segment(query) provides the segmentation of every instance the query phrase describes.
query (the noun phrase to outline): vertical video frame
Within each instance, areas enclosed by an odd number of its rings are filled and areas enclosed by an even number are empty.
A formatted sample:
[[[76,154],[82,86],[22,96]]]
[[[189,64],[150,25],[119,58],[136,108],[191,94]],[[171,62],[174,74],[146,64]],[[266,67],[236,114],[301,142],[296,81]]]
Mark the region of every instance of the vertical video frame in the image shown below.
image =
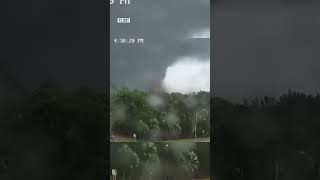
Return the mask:
[[[110,1],[111,20],[110,51],[110,145],[110,180],[120,179],[125,180],[173,180],[177,179],[210,180],[210,0],[118,0]]]

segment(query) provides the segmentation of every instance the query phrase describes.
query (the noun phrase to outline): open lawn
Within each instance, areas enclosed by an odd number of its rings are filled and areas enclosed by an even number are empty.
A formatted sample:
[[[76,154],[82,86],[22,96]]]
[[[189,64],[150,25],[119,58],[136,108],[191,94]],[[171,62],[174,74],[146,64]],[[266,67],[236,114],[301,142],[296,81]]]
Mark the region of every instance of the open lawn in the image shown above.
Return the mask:
[[[198,138],[196,139],[186,139],[172,140],[164,141],[167,142],[210,142],[210,138]]]
[[[210,142],[210,138],[209,137],[207,138],[202,138],[192,139],[194,138],[190,139],[180,139],[174,140],[158,141],[152,141],[155,142]],[[134,139],[130,137],[126,136],[118,135],[114,135],[113,138],[112,142],[143,142],[143,140],[138,140],[134,141]]]
[[[133,138],[128,136],[118,135],[113,135],[113,139],[110,141],[115,142],[135,142]]]

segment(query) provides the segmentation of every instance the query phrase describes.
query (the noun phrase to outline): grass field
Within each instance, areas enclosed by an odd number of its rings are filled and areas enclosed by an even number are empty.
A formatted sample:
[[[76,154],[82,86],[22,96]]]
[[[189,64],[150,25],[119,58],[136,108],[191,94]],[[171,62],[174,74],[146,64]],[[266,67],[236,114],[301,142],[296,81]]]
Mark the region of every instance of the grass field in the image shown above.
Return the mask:
[[[135,142],[133,138],[125,136],[119,135],[114,135],[113,138],[113,142]]]
[[[169,140],[164,142],[210,142],[210,138],[198,138],[196,139],[183,139],[179,140],[181,139],[177,140]]]
[[[193,139],[182,139],[174,140],[158,141],[151,141],[154,142],[210,142],[210,138],[199,138],[195,139],[191,138]],[[130,137],[119,135],[114,135],[112,143],[113,142],[143,142],[143,140],[138,140],[134,141],[134,139]]]

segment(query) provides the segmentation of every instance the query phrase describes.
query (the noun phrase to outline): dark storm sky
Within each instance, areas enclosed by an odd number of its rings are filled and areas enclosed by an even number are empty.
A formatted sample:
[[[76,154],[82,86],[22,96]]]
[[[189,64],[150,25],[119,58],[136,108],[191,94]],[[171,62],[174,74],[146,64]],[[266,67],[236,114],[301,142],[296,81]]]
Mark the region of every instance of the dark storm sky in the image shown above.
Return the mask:
[[[320,4],[315,1],[263,0],[254,1],[246,0],[240,2],[238,1],[227,0],[225,1],[217,1],[214,8],[214,15],[215,37],[212,37],[214,44],[211,52],[214,58],[212,59],[211,70],[213,77],[211,86],[216,96],[220,96],[235,100],[243,97],[270,96],[278,96],[286,92],[290,89],[310,93],[320,92],[320,13]]]
[[[212,39],[212,53],[213,57],[211,65],[212,80],[213,84],[211,86],[217,96],[232,98],[272,95],[277,96],[289,89],[298,90],[306,92],[318,92],[320,87],[320,59],[319,43],[320,21],[320,3],[314,0],[244,0],[240,1],[228,0],[216,0],[214,15],[211,19],[215,22],[216,35]],[[95,2],[87,0],[72,0],[68,1],[56,0],[11,1],[7,0],[2,7],[5,15],[1,24],[1,41],[5,48],[2,48],[0,65],[1,93],[6,92],[10,93],[15,89],[37,87],[42,80],[55,79],[71,86],[87,85],[98,88],[108,87],[108,70],[106,48],[106,13],[104,4],[99,1]],[[175,52],[174,47],[178,47],[180,54],[190,53],[191,49],[196,54],[203,54],[204,48],[192,48],[199,46],[207,47],[208,42],[188,43],[183,40],[180,44],[162,45]],[[192,27],[203,27],[205,21],[197,21],[198,14],[185,4],[179,5],[179,11],[187,13],[196,24]],[[149,61],[160,67],[165,67],[171,58],[162,57],[168,61]],[[158,35],[172,38],[175,31]],[[145,70],[144,66],[136,65],[140,70]],[[175,28],[179,29],[178,24],[170,23]],[[151,14],[142,14],[147,18]],[[186,24],[180,26],[185,30]],[[156,72],[153,68],[147,71]],[[160,29],[152,26],[152,30]],[[161,72],[155,77],[161,77]],[[143,58],[142,54],[136,55]],[[155,1],[159,4],[163,1]],[[173,7],[174,3],[169,5]],[[122,78],[124,82],[126,78]]]
[[[134,0],[130,6],[113,5],[111,8],[111,39],[124,37],[131,38],[139,38],[141,37],[145,39],[145,44],[141,45],[130,45],[120,46],[111,42],[111,82],[112,86],[121,87],[125,86],[130,88],[147,89],[161,86],[161,81],[164,80],[166,68],[174,63],[180,57],[185,56],[199,58],[200,60],[209,59],[210,43],[210,39],[206,38],[200,39],[193,39],[187,38],[194,32],[200,32],[207,29],[209,32],[210,24],[210,0]],[[117,17],[130,17],[132,22],[129,24],[119,24],[115,23]]]
[[[6,47],[1,55],[0,67],[0,90],[1,94],[11,93],[35,88],[39,86],[42,81],[55,80],[69,87],[89,86],[93,88],[103,89],[109,86],[109,74],[107,48],[107,13],[105,1],[75,0],[64,1],[60,0],[52,0],[12,1],[6,0],[4,7],[5,16],[1,28],[3,36],[1,40]],[[142,78],[147,72],[153,72],[150,77],[154,77],[153,83],[162,78],[166,66],[172,62],[176,56],[192,54],[196,56],[209,56],[209,40],[194,40],[191,44],[190,40],[182,40],[180,36],[186,34],[190,28],[197,30],[203,27],[209,27],[209,0],[188,0],[144,1],[140,4],[127,11],[145,24],[144,33],[138,23],[130,28],[129,32],[140,32],[146,40],[146,46],[142,47],[140,52],[130,48],[126,50],[126,55],[120,51],[118,57],[133,57],[148,60],[145,64],[134,60],[123,62],[117,60],[120,64],[112,63],[111,69],[120,80],[115,82],[123,82],[128,77],[137,77],[138,81],[130,83],[142,87],[149,86],[150,82]],[[168,42],[174,38],[180,40],[176,43]],[[121,63],[129,65],[124,69]],[[148,63],[152,68],[144,68]],[[149,25],[150,19],[154,19],[153,23]],[[117,27],[119,31],[127,29]],[[130,68],[136,68],[133,73]]]

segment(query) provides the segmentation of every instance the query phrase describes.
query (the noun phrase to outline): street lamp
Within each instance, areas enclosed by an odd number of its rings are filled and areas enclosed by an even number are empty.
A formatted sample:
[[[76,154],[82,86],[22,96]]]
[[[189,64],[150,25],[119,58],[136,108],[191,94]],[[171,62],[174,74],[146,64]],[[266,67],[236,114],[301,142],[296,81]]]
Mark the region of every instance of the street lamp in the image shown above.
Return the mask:
[[[205,115],[209,112],[205,109],[203,109],[199,112],[196,112],[195,115],[195,125],[194,129],[195,133],[194,136],[196,140],[197,137],[197,126],[198,118],[199,114],[203,117],[204,113]],[[203,120],[206,121],[206,118],[203,118]]]
[[[116,180],[117,172],[117,170],[116,169],[112,169],[112,172],[113,180]]]
[[[194,129],[195,133],[194,136],[196,140],[197,137],[197,124],[198,118],[198,114],[196,111],[195,116],[195,128]]]
[[[168,152],[168,149],[169,145],[167,143],[165,147]]]
[[[136,141],[136,134],[134,132],[133,135],[134,141]]]
[[[142,139],[144,142],[145,138],[145,128],[143,128],[143,132]],[[141,124],[141,126],[144,122],[140,119],[139,121]]]
[[[169,145],[167,143],[165,146],[165,150],[167,151],[168,154],[169,149]],[[165,176],[165,180],[167,180],[167,169],[166,167]]]

